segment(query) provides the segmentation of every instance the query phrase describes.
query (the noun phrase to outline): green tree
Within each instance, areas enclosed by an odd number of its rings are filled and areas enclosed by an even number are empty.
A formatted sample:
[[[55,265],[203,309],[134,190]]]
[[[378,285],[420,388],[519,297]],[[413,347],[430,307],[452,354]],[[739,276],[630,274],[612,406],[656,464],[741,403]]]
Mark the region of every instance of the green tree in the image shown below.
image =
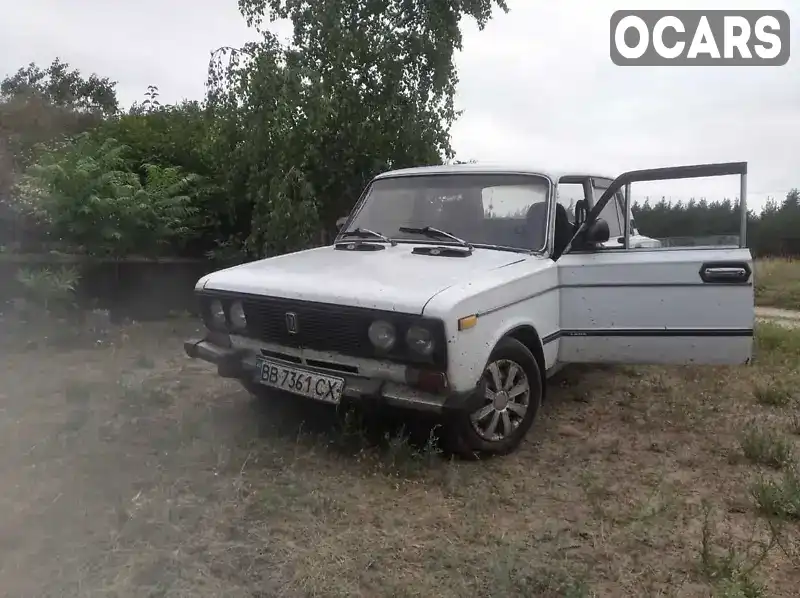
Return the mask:
[[[77,134],[93,128],[105,117],[117,112],[118,106],[115,87],[116,83],[93,74],[84,78],[78,70],[70,69],[68,64],[56,58],[47,68],[43,69],[32,63],[0,81],[0,152],[5,153],[5,169],[18,172],[34,160],[34,149],[38,144],[47,143],[63,136]]]
[[[100,113],[106,116],[118,112],[118,102],[115,89],[116,83],[106,77],[102,78],[95,74],[85,77],[76,69],[70,69],[68,64],[57,58],[45,70],[33,63],[21,68],[13,75],[8,76],[0,82],[0,97],[7,99],[13,97],[29,97],[36,96],[46,101],[51,105],[82,112]]]
[[[293,54],[285,52],[273,36],[266,34],[261,42],[248,44],[240,49],[221,49],[215,54],[210,66],[208,104],[214,119],[210,134],[214,144],[213,155],[219,166],[228,201],[223,217],[233,222],[234,238],[256,256],[272,255],[303,248],[311,244],[319,228],[317,202],[306,175],[309,155],[309,141],[322,115],[322,103],[311,86],[306,83]]]
[[[382,170],[422,164],[433,164],[452,158],[449,129],[457,115],[452,103],[457,78],[453,62],[453,52],[461,46],[460,17],[473,16],[483,27],[495,5],[507,9],[500,0],[473,0],[468,2],[387,0],[321,0],[317,1],[239,0],[240,9],[250,25],[260,27],[266,19],[290,18],[295,26],[291,45],[284,48],[272,34],[262,31],[262,40],[239,49],[219,49],[210,66],[208,103],[218,120],[216,155],[224,162],[230,196],[245,199],[231,206],[237,219],[251,222],[250,250],[266,255],[308,243],[317,227],[315,213],[325,228],[332,229],[337,218],[350,210],[369,179]],[[288,239],[279,247],[263,240],[282,230],[291,230],[299,239]],[[290,209],[277,206],[290,197],[301,198],[302,206]],[[290,186],[293,193],[277,192]],[[274,206],[265,210],[260,204]]]
[[[379,171],[391,168],[438,163],[453,156],[449,131],[457,115],[452,103],[458,79],[453,59],[455,51],[462,48],[462,36],[459,25],[463,16],[473,17],[482,29],[489,19],[495,6],[508,11],[504,0],[240,0],[239,7],[250,25],[261,26],[266,19],[290,19],[293,24],[292,46],[300,50],[298,59],[328,104],[328,113],[317,138],[318,167],[307,175],[320,199],[323,223],[328,226],[350,209],[367,181]]]
[[[106,119],[95,132],[97,136],[114,138],[128,147],[126,158],[130,169],[144,178],[148,166],[175,167],[203,178],[191,191],[192,205],[197,209],[191,225],[196,227],[197,234],[185,249],[187,255],[199,256],[216,247],[216,240],[226,239],[239,232],[229,216],[229,193],[224,184],[223,170],[213,151],[215,146],[211,134],[215,127],[212,115],[201,102],[184,101],[174,105],[165,105],[158,102],[158,89],[150,85],[143,102],[134,104],[128,111]]]
[[[740,216],[737,202],[728,199],[710,202],[704,199],[670,203],[663,199],[652,205],[649,200],[642,204],[634,203],[631,210],[641,233],[657,238],[682,237],[703,237],[715,235],[738,235],[740,228]],[[759,215],[750,209],[748,213],[748,246],[756,256],[800,256],[800,208],[798,204],[800,192],[792,189],[781,203],[770,198]]]
[[[102,78],[95,74],[85,77],[77,70],[71,69],[68,64],[57,58],[47,67],[43,69],[33,63],[21,68],[14,74],[6,76],[0,83],[0,220],[8,221],[12,208],[9,204],[9,193],[22,171],[36,160],[36,148],[66,136],[73,135],[92,129],[105,117],[118,111],[118,104],[115,87],[116,83],[107,78]]]

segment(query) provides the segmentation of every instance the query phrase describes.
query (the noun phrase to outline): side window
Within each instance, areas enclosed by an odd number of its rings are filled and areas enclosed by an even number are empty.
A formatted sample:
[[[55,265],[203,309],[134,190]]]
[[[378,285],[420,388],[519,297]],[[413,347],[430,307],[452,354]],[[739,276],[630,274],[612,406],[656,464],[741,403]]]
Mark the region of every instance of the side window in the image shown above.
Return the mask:
[[[630,184],[630,231],[629,250],[647,250],[701,247],[709,249],[740,247],[741,215],[739,209],[739,195],[741,191],[741,182],[738,175],[714,175],[712,176],[640,181]],[[620,249],[625,246],[621,239],[625,233],[625,190],[620,190],[604,207],[599,216],[609,224],[609,240],[601,245],[601,249]],[[568,207],[573,199],[583,193],[579,184],[560,184],[559,202]],[[592,207],[612,183],[612,178],[592,178]]]
[[[584,187],[582,183],[559,183],[557,197],[557,202],[565,207],[569,218],[570,222],[575,222],[575,206],[579,200],[585,199]]]
[[[708,249],[738,247],[741,223],[741,217],[738,202],[741,191],[739,175],[722,176],[635,182],[631,184],[631,212],[632,226],[630,244],[630,250],[684,249],[700,247]]]

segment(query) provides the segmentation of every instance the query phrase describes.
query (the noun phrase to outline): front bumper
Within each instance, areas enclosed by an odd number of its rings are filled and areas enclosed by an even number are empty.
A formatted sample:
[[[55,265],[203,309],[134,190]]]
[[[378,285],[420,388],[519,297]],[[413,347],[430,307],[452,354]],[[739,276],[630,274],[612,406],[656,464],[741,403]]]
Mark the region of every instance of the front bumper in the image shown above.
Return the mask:
[[[320,355],[313,352],[310,358],[304,350],[290,350],[281,346],[280,353],[291,351],[287,356],[286,365],[345,379],[344,397],[358,400],[374,400],[401,407],[437,413],[477,409],[479,401],[474,390],[463,392],[447,391],[435,394],[421,390],[400,381],[399,366],[370,360],[370,368],[353,368],[372,371],[356,374],[318,366],[334,360],[346,363],[354,360],[333,354]],[[203,360],[216,365],[219,376],[257,383],[260,378],[257,358],[262,351],[251,343],[244,342],[232,343],[229,337],[211,338],[184,341],[184,352],[191,358]],[[270,359],[282,359],[273,348],[266,356]],[[368,360],[355,360],[362,363]]]

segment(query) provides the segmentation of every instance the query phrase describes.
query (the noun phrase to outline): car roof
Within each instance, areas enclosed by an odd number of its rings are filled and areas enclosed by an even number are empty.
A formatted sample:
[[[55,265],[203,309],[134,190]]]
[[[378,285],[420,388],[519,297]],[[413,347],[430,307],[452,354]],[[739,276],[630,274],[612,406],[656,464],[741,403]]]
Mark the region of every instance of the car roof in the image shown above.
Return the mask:
[[[376,176],[375,179],[379,179],[406,176],[449,174],[498,174],[502,173],[511,174],[545,175],[553,181],[558,182],[563,176],[587,176],[613,180],[616,176],[605,174],[601,174],[588,170],[578,168],[572,169],[559,168],[503,163],[485,163],[455,164],[424,166],[386,171]]]

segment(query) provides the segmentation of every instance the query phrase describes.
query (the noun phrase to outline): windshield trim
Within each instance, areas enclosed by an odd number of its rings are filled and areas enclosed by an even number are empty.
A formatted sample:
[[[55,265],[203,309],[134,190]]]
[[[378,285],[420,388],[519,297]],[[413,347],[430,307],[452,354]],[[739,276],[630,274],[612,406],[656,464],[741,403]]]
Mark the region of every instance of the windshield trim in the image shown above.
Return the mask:
[[[554,190],[555,186],[551,177],[543,173],[517,172],[513,170],[496,172],[460,172],[456,173],[444,171],[437,172],[406,174],[397,174],[385,173],[377,175],[370,180],[363,190],[359,198],[342,227],[334,239],[334,244],[341,242],[342,232],[349,229],[352,222],[357,218],[364,206],[371,190],[377,181],[405,178],[424,178],[448,176],[468,177],[473,176],[502,175],[532,177],[542,179],[547,183],[545,225],[544,246],[537,249],[528,249],[519,247],[479,244],[471,243],[472,247],[503,250],[536,255],[550,255],[552,251],[552,230],[551,221],[553,217]],[[439,242],[428,240],[422,240],[402,239],[386,235],[389,239],[398,243],[404,243],[446,245],[461,246],[455,243]]]

